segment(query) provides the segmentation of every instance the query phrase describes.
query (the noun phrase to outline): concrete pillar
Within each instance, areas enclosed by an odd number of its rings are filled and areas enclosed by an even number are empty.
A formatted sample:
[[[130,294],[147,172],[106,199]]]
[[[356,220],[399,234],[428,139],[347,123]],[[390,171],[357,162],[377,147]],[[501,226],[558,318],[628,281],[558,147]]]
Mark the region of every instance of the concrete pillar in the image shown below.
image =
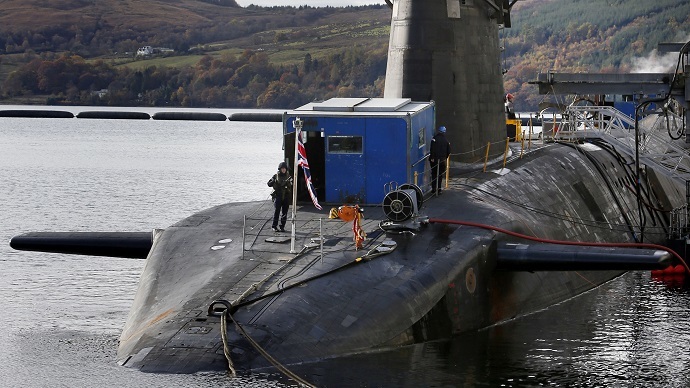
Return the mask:
[[[503,100],[504,92],[501,68],[496,10],[484,0],[393,0],[393,6],[384,98],[410,98],[415,101],[435,101],[437,112],[437,126],[445,125],[453,153],[463,153],[451,157],[454,161],[472,163],[483,159],[487,142],[498,142],[506,139],[506,132]],[[498,155],[504,151],[503,145],[492,145],[490,155]]]

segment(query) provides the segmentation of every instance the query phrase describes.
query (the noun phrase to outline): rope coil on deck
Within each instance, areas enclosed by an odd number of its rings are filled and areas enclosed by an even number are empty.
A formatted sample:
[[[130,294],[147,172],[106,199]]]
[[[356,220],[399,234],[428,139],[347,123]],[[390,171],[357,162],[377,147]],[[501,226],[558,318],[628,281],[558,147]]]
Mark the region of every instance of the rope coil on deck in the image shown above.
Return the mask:
[[[231,358],[230,349],[228,345],[227,330],[227,318],[230,314],[231,308],[232,306],[228,303],[223,303],[228,301],[218,301],[227,306],[226,308],[221,316],[221,336],[223,343],[223,347],[224,355],[228,363],[229,372],[232,377],[236,377],[237,373],[233,362]],[[213,303],[209,308],[210,310],[213,306]]]
[[[290,370],[273,357],[254,340],[234,318],[231,314],[237,309],[228,300],[215,300],[210,305],[208,311],[208,315],[218,316],[218,311],[213,307],[219,303],[225,307],[220,313],[221,321],[221,336],[223,343],[224,354],[228,362],[229,370],[232,377],[236,377],[236,370],[232,361],[230,353],[230,347],[227,335],[227,323],[228,319],[233,322],[236,328],[241,335],[268,361],[282,373],[298,383],[308,387],[316,387]]]

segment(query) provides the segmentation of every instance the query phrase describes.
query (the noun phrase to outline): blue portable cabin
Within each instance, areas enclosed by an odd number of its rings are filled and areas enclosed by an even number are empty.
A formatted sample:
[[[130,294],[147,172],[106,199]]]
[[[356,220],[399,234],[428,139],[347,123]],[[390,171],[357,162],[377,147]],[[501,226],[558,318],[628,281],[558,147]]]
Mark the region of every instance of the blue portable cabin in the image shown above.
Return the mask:
[[[435,126],[435,106],[433,102],[413,102],[409,99],[359,98],[334,98],[326,101],[310,103],[285,114],[283,120],[285,159],[291,163],[294,158],[295,136],[295,121],[298,117],[302,124],[302,138],[310,169],[313,184],[320,202],[331,204],[380,204],[388,190],[404,183],[417,183],[425,192],[430,184],[430,176],[423,173],[428,164],[425,157],[428,153]],[[298,196],[300,200],[308,201],[309,197],[304,183],[303,172],[299,167]]]

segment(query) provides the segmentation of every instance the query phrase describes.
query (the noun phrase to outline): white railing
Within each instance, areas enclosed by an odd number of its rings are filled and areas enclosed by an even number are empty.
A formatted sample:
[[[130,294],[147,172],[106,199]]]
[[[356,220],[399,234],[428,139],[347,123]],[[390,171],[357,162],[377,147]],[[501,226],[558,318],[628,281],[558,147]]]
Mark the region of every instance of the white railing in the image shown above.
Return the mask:
[[[681,207],[673,209],[670,213],[669,222],[669,228],[668,239],[673,240],[686,238],[690,233],[690,210],[687,204]]]
[[[635,139],[634,120],[612,107],[600,106],[570,106],[563,114],[563,118],[553,136],[554,140],[567,141],[596,137],[605,138],[616,145],[618,150],[633,155],[635,154]],[[690,180],[690,156],[685,146],[685,140],[683,136],[676,140],[671,138],[666,127],[667,119],[674,132],[682,122],[682,118],[668,111],[668,116],[659,115],[654,123],[649,127],[639,123],[639,150],[640,158],[645,164],[658,167],[660,171],[684,183]]]

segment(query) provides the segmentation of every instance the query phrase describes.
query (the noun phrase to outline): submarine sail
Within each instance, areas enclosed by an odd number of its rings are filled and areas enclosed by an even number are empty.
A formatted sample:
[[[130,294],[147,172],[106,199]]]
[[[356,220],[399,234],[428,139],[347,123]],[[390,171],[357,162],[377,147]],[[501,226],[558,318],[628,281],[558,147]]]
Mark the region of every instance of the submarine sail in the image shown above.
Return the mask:
[[[474,161],[484,156],[484,147],[487,142],[497,142],[505,139],[505,118],[503,110],[503,76],[500,66],[500,50],[498,38],[498,27],[508,19],[510,9],[505,1],[395,0],[392,4],[392,15],[384,98],[410,98],[416,101],[435,101],[437,108],[437,123],[448,128],[447,135],[454,149],[464,151],[452,156],[453,160],[464,162]],[[500,154],[500,149],[490,150],[493,155]]]

